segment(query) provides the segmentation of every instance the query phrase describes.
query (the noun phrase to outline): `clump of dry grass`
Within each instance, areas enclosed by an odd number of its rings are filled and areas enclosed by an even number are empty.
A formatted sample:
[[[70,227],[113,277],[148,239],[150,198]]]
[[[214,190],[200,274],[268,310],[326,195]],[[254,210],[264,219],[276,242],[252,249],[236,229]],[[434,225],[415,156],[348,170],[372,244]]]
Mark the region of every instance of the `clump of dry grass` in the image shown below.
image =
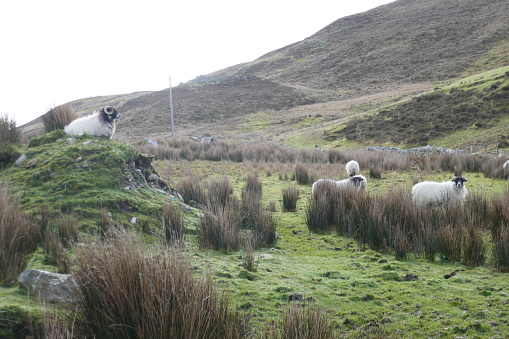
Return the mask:
[[[16,282],[19,275],[26,267],[30,254],[34,252],[40,239],[40,233],[38,227],[25,216],[21,207],[17,201],[10,195],[10,191],[7,183],[0,186],[0,285],[5,286],[9,286]]]
[[[58,129],[63,130],[65,126],[74,120],[78,118],[78,116],[73,106],[69,104],[64,104],[50,109],[49,111],[42,116],[43,124],[45,132],[47,133]]]
[[[299,192],[298,188],[294,185],[283,190],[282,193],[282,197],[283,211],[291,212],[296,211],[298,198],[299,198]]]
[[[77,315],[75,321],[76,333],[83,337],[108,338],[190,338],[245,338],[241,319],[238,314],[230,311],[226,297],[218,295],[209,276],[199,280],[193,276],[193,269],[188,259],[176,251],[166,251],[162,248],[154,247],[149,251],[144,249],[142,242],[132,235],[118,234],[115,238],[93,244],[76,252],[74,275],[78,284],[81,297],[76,304]]]
[[[186,230],[184,220],[184,216],[182,210],[177,206],[170,202],[163,207],[162,214],[162,223],[164,234],[164,239],[167,245],[176,245],[180,244],[184,241],[185,231]]]

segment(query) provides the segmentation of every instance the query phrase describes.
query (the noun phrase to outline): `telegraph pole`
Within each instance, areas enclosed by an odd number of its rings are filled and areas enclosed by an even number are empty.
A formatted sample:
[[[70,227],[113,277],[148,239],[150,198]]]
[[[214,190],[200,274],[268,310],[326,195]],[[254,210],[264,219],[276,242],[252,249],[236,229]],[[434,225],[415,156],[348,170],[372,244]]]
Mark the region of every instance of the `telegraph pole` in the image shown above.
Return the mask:
[[[170,102],[171,120],[171,129],[172,133],[171,135],[173,138],[174,134],[174,126],[173,109],[172,94],[171,77],[169,77],[169,94]]]

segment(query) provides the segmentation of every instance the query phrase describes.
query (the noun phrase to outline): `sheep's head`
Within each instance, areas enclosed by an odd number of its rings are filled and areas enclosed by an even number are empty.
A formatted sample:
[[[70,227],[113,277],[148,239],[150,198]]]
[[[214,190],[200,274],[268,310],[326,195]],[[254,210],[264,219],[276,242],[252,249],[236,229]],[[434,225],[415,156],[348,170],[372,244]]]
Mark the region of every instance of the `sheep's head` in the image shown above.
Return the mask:
[[[458,189],[463,187],[465,182],[469,181],[465,178],[461,176],[454,176],[451,181],[453,182],[453,186]]]
[[[353,176],[349,179],[353,184],[356,187],[360,187],[364,178],[358,175],[354,175],[356,176]]]
[[[114,122],[115,119],[119,119],[120,118],[120,114],[114,108],[110,106],[104,106],[106,107],[102,107],[99,111],[104,120],[110,122],[110,123]]]

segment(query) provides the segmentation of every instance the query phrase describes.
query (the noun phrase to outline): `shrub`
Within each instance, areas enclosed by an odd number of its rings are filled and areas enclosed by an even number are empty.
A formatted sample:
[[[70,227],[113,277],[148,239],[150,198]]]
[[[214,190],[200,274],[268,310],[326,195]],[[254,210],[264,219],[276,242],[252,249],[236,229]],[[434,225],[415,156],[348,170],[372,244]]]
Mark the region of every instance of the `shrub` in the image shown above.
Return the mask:
[[[283,211],[289,212],[293,212],[296,211],[297,203],[297,201],[299,197],[299,192],[298,188],[294,185],[292,186],[282,190],[282,195]]]
[[[0,148],[6,144],[12,144],[19,143],[21,139],[21,131],[16,126],[16,122],[14,118],[9,118],[7,114],[2,114],[4,115],[0,115]]]
[[[184,218],[182,210],[171,202],[163,206],[162,213],[162,222],[164,234],[164,238],[165,242],[169,245],[176,244],[180,244],[184,239],[185,233],[185,229]]]
[[[9,286],[16,282],[19,275],[26,267],[30,254],[34,252],[40,237],[40,233],[37,227],[24,215],[20,205],[16,200],[11,197],[8,185],[4,183],[0,188],[0,285],[5,286]]]
[[[145,252],[143,243],[133,236],[122,235],[103,243],[98,242],[76,252],[76,267],[73,273],[78,284],[81,296],[76,305],[75,329],[79,337],[112,338],[239,338],[245,337],[240,316],[230,311],[226,297],[219,297],[208,275],[199,281],[194,278],[191,264],[187,258],[176,252],[168,252],[156,247],[149,252]]]
[[[42,116],[43,123],[45,132],[48,133],[55,130],[63,130],[65,126],[74,120],[78,118],[78,116],[74,108],[69,104],[64,104],[50,109],[49,111]]]

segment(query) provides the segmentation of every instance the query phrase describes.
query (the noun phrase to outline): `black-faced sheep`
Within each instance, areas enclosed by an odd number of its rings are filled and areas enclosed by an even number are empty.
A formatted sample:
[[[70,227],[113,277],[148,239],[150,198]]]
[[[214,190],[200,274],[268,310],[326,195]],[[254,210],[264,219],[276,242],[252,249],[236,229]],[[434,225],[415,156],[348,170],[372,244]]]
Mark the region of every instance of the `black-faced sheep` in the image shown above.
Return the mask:
[[[80,136],[84,134],[97,137],[106,137],[111,139],[116,129],[115,120],[120,118],[120,114],[111,106],[105,106],[98,110],[94,111],[94,113],[88,116],[78,118],[65,127],[64,130],[69,136]]]
[[[458,204],[467,196],[468,191],[464,183],[468,181],[466,178],[459,176],[454,176],[451,181],[440,182],[433,182],[429,181],[421,182],[413,186],[412,193],[414,203],[419,206],[446,204]]]
[[[312,188],[312,194],[315,195],[320,186],[329,185],[332,183],[336,185],[339,189],[354,189],[359,192],[363,192],[366,190],[367,182],[366,178],[359,174],[360,170],[360,165],[354,160],[352,160],[347,163],[345,167],[346,171],[350,178],[340,180],[336,181],[331,179],[320,179],[313,183]]]
[[[355,175],[349,178],[336,181],[329,179],[320,179],[313,183],[312,188],[312,194],[315,195],[321,187],[327,185],[334,184],[340,189],[350,189],[355,190],[358,192],[365,192],[366,188],[367,181],[365,177],[361,175]]]

